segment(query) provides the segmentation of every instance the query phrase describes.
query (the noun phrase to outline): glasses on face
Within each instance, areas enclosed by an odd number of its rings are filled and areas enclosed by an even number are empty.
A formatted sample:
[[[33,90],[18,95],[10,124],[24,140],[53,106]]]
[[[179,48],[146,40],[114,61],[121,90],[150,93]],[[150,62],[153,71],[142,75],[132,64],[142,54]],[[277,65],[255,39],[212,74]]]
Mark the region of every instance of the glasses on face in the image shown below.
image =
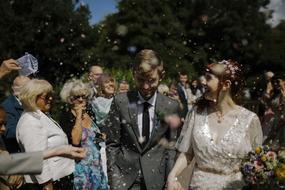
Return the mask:
[[[168,92],[163,92],[162,94],[166,96],[168,96]]]
[[[91,73],[90,72],[89,77],[94,78],[98,78],[103,74],[101,73]]]
[[[37,97],[40,98],[44,100],[45,102],[49,102],[52,101],[54,96],[52,92],[47,93],[46,95],[42,94]]]
[[[7,122],[5,121],[0,121],[0,129],[2,126],[6,126],[7,124]]]
[[[81,99],[86,100],[87,98],[87,96],[85,95],[79,95],[75,96],[72,96],[72,100],[77,100],[81,98]]]

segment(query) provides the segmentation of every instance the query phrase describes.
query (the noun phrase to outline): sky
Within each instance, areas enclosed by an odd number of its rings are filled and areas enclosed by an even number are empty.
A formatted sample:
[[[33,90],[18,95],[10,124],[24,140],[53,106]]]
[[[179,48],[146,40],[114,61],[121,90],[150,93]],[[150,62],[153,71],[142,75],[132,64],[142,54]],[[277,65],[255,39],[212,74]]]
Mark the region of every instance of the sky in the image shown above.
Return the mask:
[[[274,10],[273,17],[272,19],[268,20],[268,23],[272,24],[272,26],[276,26],[280,21],[280,20],[285,19],[285,0],[271,0],[270,5],[269,3],[268,8]]]
[[[91,24],[95,24],[104,19],[105,16],[111,13],[113,13],[117,12],[117,7],[116,9],[117,1],[119,0],[81,0],[79,1],[85,4],[88,4],[92,15],[91,21],[90,19]],[[267,22],[273,26],[275,26],[279,23],[281,19],[285,19],[285,0],[271,0],[270,5],[269,3],[268,8],[274,10],[273,17],[273,18],[267,21]]]
[[[88,4],[89,8],[91,12],[92,17],[90,22],[92,23],[90,24],[95,24],[104,19],[105,16],[111,13],[113,13],[117,12],[117,7],[116,9],[117,1],[115,0],[83,0],[79,1],[85,3],[83,4]]]

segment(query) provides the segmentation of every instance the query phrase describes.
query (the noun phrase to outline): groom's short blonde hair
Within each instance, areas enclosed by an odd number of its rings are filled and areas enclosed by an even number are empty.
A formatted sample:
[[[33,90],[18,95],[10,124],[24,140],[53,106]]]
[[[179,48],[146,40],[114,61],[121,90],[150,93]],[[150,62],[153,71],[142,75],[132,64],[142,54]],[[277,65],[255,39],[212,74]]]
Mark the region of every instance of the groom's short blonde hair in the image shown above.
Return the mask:
[[[160,76],[162,78],[164,74],[163,62],[161,58],[158,54],[158,53],[152,50],[148,49],[143,49],[145,50],[142,50],[136,55],[135,60],[133,67],[133,72],[139,74],[146,74],[155,69],[158,69],[158,73]]]

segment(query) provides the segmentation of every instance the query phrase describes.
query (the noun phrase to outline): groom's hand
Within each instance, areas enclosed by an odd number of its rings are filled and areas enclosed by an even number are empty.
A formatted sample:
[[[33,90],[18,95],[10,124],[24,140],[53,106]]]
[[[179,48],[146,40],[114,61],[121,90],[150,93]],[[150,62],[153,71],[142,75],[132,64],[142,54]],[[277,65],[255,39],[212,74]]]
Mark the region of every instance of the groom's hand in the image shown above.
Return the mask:
[[[181,118],[176,114],[169,114],[171,115],[167,115],[164,117],[164,121],[169,125],[171,129],[176,129],[181,126],[182,122]]]

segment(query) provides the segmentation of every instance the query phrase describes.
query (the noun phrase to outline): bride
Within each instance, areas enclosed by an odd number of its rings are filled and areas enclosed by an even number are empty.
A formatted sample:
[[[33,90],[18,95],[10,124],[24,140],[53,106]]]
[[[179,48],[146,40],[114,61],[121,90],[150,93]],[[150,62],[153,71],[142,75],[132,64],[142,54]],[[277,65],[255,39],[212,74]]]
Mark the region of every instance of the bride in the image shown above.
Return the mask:
[[[262,143],[262,132],[259,120],[256,114],[236,104],[234,100],[238,95],[241,90],[242,83],[241,76],[241,66],[236,62],[231,60],[211,64],[207,66],[206,74],[207,84],[207,91],[202,99],[197,104],[194,110],[188,113],[180,136],[177,142],[176,146],[180,154],[174,166],[167,179],[167,190],[179,190],[183,189],[177,178],[177,177],[187,166],[191,161],[195,161],[192,178],[191,177],[190,189],[196,189],[203,190],[209,189],[213,190],[228,189],[241,189],[244,185],[241,172],[239,170],[242,159],[247,153]]]

